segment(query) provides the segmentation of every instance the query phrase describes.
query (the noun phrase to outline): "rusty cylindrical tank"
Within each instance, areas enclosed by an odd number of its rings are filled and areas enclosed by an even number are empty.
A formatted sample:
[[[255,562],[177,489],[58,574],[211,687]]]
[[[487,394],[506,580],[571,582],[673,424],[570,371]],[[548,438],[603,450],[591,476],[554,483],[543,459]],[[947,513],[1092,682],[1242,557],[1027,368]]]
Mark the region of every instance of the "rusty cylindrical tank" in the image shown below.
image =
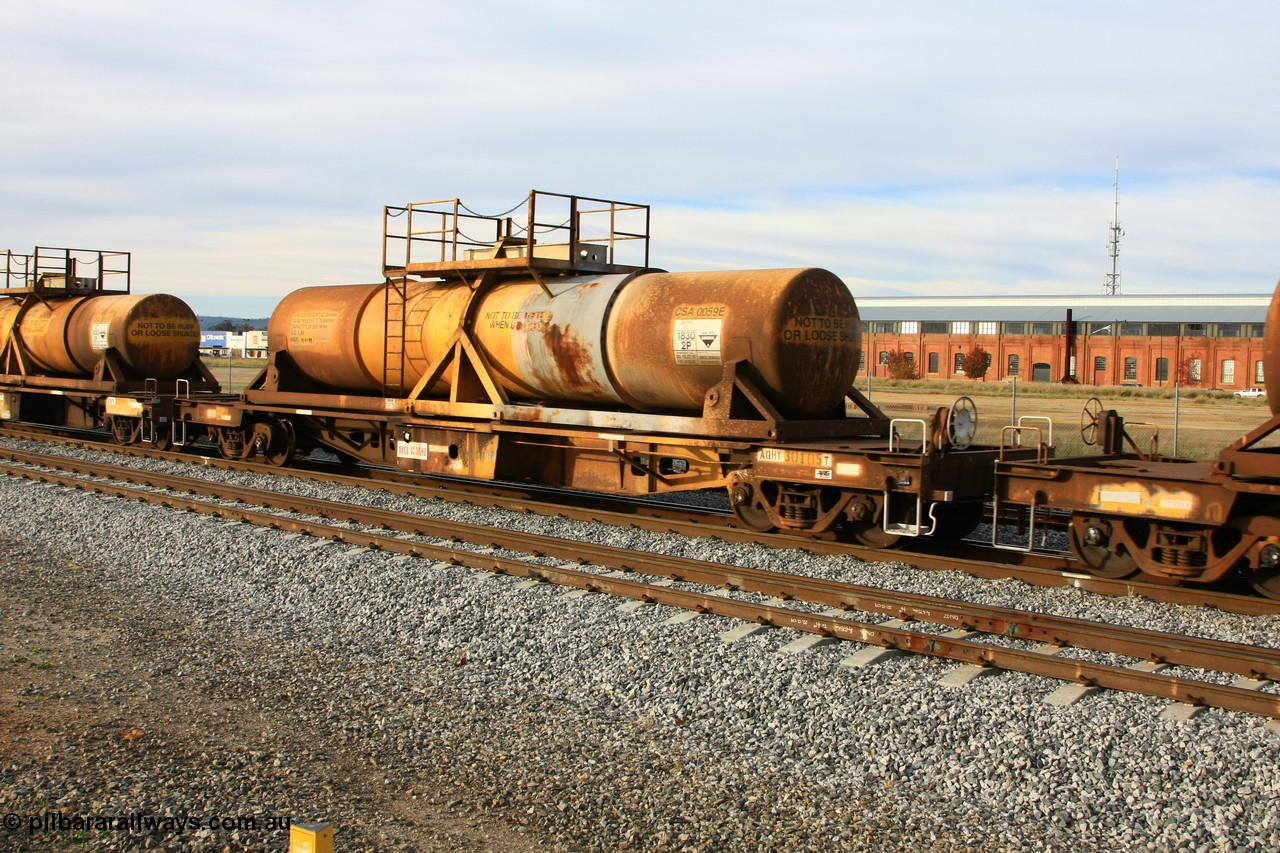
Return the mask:
[[[200,336],[199,321],[186,302],[167,294],[119,294],[47,300],[33,304],[18,318],[21,303],[11,299],[0,300],[0,348],[13,336],[15,320],[27,361],[34,371],[77,376],[90,376],[107,348],[114,348],[124,363],[143,377],[162,379],[178,376],[195,362],[199,351]]]
[[[862,331],[852,294],[837,276],[820,268],[735,272],[644,273],[550,279],[543,284],[530,279],[502,282],[478,295],[468,332],[493,367],[499,382],[511,395],[527,399],[626,406],[638,410],[701,410],[706,391],[721,380],[726,362],[749,359],[774,405],[791,414],[817,414],[837,406],[857,376]],[[384,364],[386,288],[384,284],[305,288],[286,296],[270,318],[269,344],[272,351],[287,351],[303,374],[332,387],[350,390],[380,390]],[[406,301],[404,384],[411,387],[443,352],[466,312],[470,291],[462,284],[411,284]]]
[[[1280,415],[1280,283],[1278,283],[1267,314],[1264,336],[1263,370],[1268,400],[1273,415]]]

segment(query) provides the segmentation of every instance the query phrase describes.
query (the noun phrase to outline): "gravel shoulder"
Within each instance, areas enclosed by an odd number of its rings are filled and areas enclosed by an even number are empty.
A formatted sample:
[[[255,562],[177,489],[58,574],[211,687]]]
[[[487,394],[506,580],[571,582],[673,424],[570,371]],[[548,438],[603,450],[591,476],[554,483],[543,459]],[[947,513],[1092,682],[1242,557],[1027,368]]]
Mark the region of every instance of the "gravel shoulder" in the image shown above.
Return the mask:
[[[372,750],[358,740],[341,740],[300,707],[326,685],[297,683],[300,674],[321,672],[343,679],[353,662],[309,654],[302,661],[291,651],[243,634],[231,625],[197,621],[163,597],[120,594],[97,568],[79,565],[73,558],[11,539],[1,541],[0,584],[0,741],[0,810],[23,817],[18,832],[0,829],[0,848],[13,850],[163,848],[170,849],[284,849],[288,844],[287,819],[333,821],[340,829],[340,849],[520,851],[541,848],[541,839],[524,827],[515,832],[497,818],[468,814],[477,804],[445,779],[404,767],[383,773]],[[129,816],[145,813],[156,818],[185,818],[182,831],[32,830],[30,817]]]
[[[1160,720],[1161,700],[1104,692],[1064,709],[1043,702],[1058,683],[1006,672],[958,690],[937,684],[952,664],[909,656],[860,670],[838,666],[851,649],[833,644],[799,656],[780,652],[794,633],[772,630],[732,645],[719,640],[734,623],[712,616],[670,626],[671,609],[652,605],[628,612],[603,595],[569,598],[547,585],[522,589],[516,580],[0,476],[0,812],[279,817],[332,821],[342,850],[516,850],[1270,850],[1280,833],[1280,738],[1259,719],[1211,710],[1186,723]],[[381,505],[676,554],[1275,646],[1280,620],[977,580],[964,575],[607,528],[571,521],[262,478],[249,484]],[[281,831],[27,834],[24,827],[0,836],[0,849],[280,849]],[[245,479],[209,469],[203,476]]]

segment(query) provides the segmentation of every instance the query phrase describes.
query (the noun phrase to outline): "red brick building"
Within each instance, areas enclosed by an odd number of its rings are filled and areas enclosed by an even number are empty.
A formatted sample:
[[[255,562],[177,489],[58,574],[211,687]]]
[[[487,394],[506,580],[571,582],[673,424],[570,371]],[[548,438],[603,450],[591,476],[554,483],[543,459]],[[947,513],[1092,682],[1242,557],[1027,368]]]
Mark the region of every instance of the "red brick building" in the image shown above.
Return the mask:
[[[873,378],[888,378],[889,353],[901,348],[923,378],[952,378],[962,374],[961,358],[977,344],[990,356],[985,381],[1003,381],[1015,375],[1022,381],[1061,381],[1071,379],[1090,385],[1170,386],[1177,380],[1202,387],[1234,390],[1263,384],[1263,323],[1273,294],[1199,295],[971,297],[856,297],[864,326],[864,371],[868,360],[874,365]]]

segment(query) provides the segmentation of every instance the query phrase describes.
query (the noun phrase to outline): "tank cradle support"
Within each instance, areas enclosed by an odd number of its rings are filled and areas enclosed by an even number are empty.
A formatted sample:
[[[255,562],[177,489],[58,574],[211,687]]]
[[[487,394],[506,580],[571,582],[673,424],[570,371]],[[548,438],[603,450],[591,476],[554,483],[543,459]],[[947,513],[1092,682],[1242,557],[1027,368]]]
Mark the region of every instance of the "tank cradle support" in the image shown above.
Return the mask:
[[[784,419],[782,413],[759,391],[756,372],[748,362],[740,360],[725,364],[723,379],[707,391],[704,397],[703,417],[710,421],[723,421],[747,419],[765,421],[771,425],[770,433],[776,432],[776,424]]]
[[[418,400],[452,368],[450,388],[450,401],[457,403],[476,403],[496,405],[506,405],[510,402],[507,394],[494,379],[494,369],[471,339],[464,327],[456,329],[437,361],[427,369],[408,396],[409,400]]]

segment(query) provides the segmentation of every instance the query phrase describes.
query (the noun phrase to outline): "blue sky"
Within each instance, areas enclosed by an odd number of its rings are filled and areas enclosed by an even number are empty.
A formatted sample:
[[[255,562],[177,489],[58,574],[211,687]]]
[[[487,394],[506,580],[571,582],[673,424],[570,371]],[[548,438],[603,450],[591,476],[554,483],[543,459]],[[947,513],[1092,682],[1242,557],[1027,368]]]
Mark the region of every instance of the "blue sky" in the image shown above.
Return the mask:
[[[1124,293],[1270,292],[1280,275],[1280,5],[1271,2],[754,2],[382,2],[218,2],[197,5],[119,0],[8,3],[0,53],[0,247],[74,246],[132,251],[135,291],[175,293],[202,313],[262,317],[294,287],[379,279],[382,205],[457,196],[478,212],[505,211],[532,188],[652,204],[652,263],[673,270],[823,265],[847,279],[857,294],[1098,294],[1107,272],[1114,158],[1120,157],[1121,276]]]

